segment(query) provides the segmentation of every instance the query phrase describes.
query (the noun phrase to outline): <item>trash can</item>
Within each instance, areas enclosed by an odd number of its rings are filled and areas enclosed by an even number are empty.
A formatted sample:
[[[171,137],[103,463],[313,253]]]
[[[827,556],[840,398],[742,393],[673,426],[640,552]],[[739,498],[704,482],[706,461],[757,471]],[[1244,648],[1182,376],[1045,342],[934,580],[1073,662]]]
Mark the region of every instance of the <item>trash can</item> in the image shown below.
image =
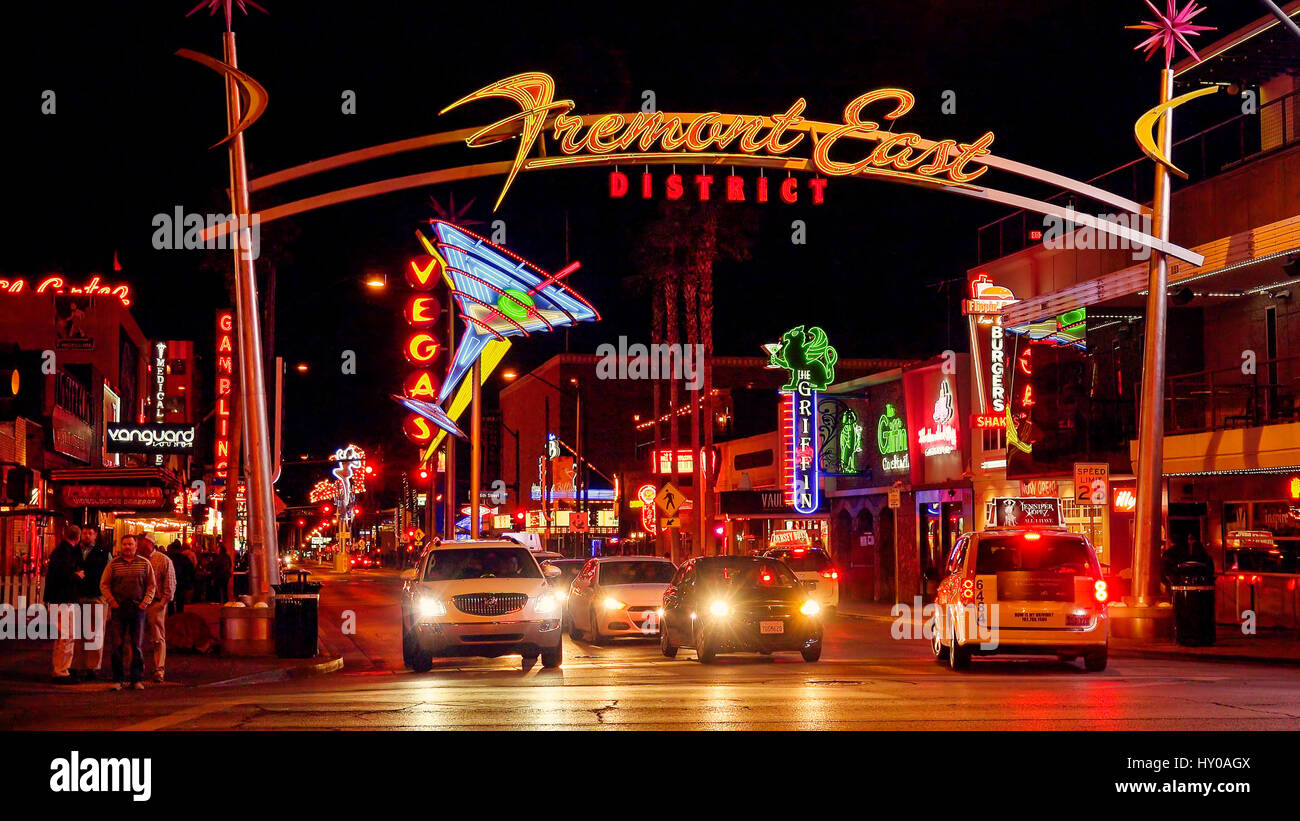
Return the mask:
[[[1215,613],[1215,579],[1213,567],[1200,562],[1183,562],[1178,565],[1170,580],[1170,589],[1174,614],[1174,636],[1177,643],[1183,646],[1213,646],[1216,640]]]
[[[318,623],[320,583],[307,581],[308,571],[297,571],[297,581],[287,581],[273,586],[276,593],[275,600],[274,641],[276,656],[283,658],[314,658],[318,652]]]

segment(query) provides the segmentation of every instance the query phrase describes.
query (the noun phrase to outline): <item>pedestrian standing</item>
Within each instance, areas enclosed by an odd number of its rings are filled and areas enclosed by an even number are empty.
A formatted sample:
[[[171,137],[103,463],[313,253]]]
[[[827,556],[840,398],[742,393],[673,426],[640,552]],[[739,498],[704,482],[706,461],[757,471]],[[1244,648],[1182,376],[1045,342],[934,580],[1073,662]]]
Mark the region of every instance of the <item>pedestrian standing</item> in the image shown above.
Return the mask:
[[[156,582],[155,595],[146,612],[146,645],[150,655],[153,680],[158,683],[163,683],[165,676],[166,648],[166,621],[169,607],[177,587],[177,578],[173,564],[167,554],[157,549],[151,537],[145,536],[139,540],[140,554],[151,564]]]
[[[48,604],[77,604],[79,599],[79,584],[85,574],[81,566],[79,546],[80,528],[70,523],[65,527],[63,538],[50,554],[44,587],[44,601]],[[70,669],[73,660],[75,644],[73,626],[68,620],[72,615],[64,608],[57,608],[60,617],[51,626],[55,633],[52,662],[53,666],[52,677],[55,683],[70,683],[74,681]]]
[[[213,558],[210,577],[215,601],[222,604],[227,602],[229,594],[229,587],[232,571],[232,564],[230,556],[223,547],[218,546]]]
[[[177,584],[174,602],[174,612],[179,613],[184,612],[185,605],[189,602],[195,581],[195,566],[182,548],[182,543],[178,540],[171,545],[167,555],[171,560],[175,571]]]
[[[156,583],[152,564],[137,553],[136,536],[123,536],[119,554],[110,560],[101,579],[101,593],[111,611],[109,627],[109,649],[114,678],[114,689],[123,690],[125,675],[125,655],[131,651],[130,674],[131,689],[143,690],[143,636],[146,610],[155,595]]]
[[[84,575],[80,582],[79,598],[84,613],[88,608],[104,608],[104,602],[100,589],[100,580],[111,557],[109,549],[100,543],[98,529],[93,523],[81,526],[79,548]],[[83,634],[82,640],[76,644],[72,674],[88,681],[95,680],[102,665],[104,635],[91,637]],[[103,618],[97,622],[101,625],[107,625],[107,619]]]

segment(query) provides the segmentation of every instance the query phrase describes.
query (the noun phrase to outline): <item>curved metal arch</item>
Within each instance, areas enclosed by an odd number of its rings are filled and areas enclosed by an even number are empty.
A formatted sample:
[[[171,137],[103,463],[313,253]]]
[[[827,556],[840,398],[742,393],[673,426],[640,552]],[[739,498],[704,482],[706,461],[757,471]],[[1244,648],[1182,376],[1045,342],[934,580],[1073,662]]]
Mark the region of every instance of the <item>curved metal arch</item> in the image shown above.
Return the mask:
[[[1161,252],[1195,265],[1203,264],[1204,257],[1194,251],[1106,219],[1066,209],[1052,203],[984,186],[949,182],[870,167],[851,176],[882,179],[946,191],[1062,219]],[[258,212],[263,223],[329,206],[419,187],[509,174],[514,163],[503,161],[466,165],[375,181],[284,203]],[[520,171],[548,170],[565,167],[604,167],[622,165],[724,165],[819,173],[810,159],[715,152],[667,153],[532,157],[523,162]],[[520,133],[520,123],[511,121],[493,131],[471,128],[435,133],[342,153],[252,179],[250,188],[256,191],[375,159],[421,149],[462,143],[474,135],[506,139]],[[979,161],[990,168],[1057,186],[1135,214],[1149,213],[1149,209],[1136,202],[1047,170],[988,154]],[[818,121],[803,121],[789,130],[808,132],[814,142],[840,125]],[[206,228],[202,237],[207,240],[222,236],[235,227],[231,221]],[[698,113],[664,113],[687,124],[707,114]],[[712,114],[723,126],[734,122],[739,116]],[[581,116],[582,126],[589,126],[607,114]],[[936,143],[920,138],[915,146],[925,150]],[[877,135],[853,136],[858,139],[877,140]],[[769,125],[773,118],[763,117]]]

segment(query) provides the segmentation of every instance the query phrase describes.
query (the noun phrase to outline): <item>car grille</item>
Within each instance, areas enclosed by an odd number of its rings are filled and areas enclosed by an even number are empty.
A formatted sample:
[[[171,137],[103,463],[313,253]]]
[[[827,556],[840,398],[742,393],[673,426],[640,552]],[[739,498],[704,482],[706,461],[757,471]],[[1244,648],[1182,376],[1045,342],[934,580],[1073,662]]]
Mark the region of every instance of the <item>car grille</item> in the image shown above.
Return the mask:
[[[514,593],[484,593],[482,594],[467,594],[457,595],[452,597],[455,607],[464,613],[482,616],[495,616],[508,614],[521,610],[529,598],[526,594]]]

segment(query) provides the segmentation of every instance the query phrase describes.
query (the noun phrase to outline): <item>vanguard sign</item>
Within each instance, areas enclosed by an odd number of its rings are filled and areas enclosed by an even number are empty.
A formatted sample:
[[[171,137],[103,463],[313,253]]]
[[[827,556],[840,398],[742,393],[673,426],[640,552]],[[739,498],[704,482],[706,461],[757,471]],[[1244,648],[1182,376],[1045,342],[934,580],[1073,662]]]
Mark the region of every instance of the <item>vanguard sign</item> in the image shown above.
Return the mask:
[[[177,424],[142,424],[108,423],[106,427],[107,441],[107,452],[112,453],[143,453],[147,454],[186,453],[192,452],[195,439],[196,429],[194,425]]]

